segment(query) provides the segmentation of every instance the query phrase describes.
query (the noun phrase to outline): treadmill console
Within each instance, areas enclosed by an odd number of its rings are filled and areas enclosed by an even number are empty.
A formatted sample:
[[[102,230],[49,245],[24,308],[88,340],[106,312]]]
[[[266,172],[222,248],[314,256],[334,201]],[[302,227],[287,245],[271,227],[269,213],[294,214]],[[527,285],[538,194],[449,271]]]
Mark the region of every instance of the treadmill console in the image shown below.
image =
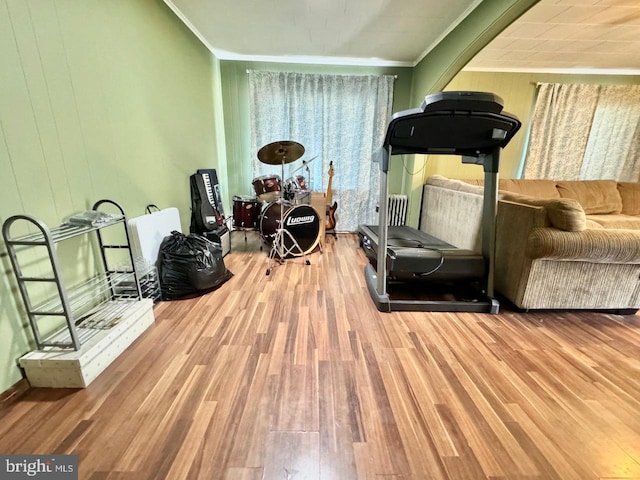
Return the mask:
[[[439,154],[473,156],[491,153],[496,148],[501,148],[506,145],[521,126],[520,121],[514,116],[502,111],[503,105],[502,99],[494,94],[482,92],[441,92],[426,96],[420,108],[406,110],[395,114],[389,124],[383,147],[392,154]]]
[[[445,111],[481,111],[491,113],[500,113],[503,108],[503,100],[499,96],[492,93],[468,91],[448,91],[427,95],[420,107],[422,112]]]

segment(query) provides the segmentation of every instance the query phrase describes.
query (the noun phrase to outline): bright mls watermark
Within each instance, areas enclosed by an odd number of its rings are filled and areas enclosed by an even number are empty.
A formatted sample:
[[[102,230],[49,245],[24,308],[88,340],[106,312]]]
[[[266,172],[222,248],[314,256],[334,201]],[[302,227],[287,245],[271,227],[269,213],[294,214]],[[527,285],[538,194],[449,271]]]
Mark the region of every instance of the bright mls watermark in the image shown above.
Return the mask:
[[[78,455],[0,455],[0,480],[20,480],[24,479],[49,480],[78,480]]]

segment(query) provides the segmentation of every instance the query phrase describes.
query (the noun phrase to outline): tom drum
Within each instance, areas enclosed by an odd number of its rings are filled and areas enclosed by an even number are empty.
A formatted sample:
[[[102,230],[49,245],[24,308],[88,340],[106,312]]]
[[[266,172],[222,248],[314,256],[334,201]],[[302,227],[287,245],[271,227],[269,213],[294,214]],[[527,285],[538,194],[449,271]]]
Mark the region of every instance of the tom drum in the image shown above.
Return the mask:
[[[281,178],[277,175],[264,175],[253,179],[252,184],[257,197],[262,201],[269,202],[276,200],[279,196],[281,191]]]
[[[299,256],[312,252],[319,242],[320,232],[320,217],[314,208],[308,205],[301,204],[290,207],[287,205],[284,206],[285,210],[282,216],[283,228],[291,234],[301,248],[301,253],[292,253],[291,256]],[[283,205],[280,203],[273,202],[264,209],[260,217],[259,228],[261,236],[265,242],[271,245],[275,238],[278,226],[280,222]],[[287,249],[292,249],[293,243],[288,235],[284,235],[284,244]]]
[[[309,194],[305,180],[305,177],[298,175],[289,178],[284,182],[283,193],[285,200],[292,201],[297,204],[302,203],[310,203],[303,201]]]
[[[233,213],[234,227],[238,229],[246,229],[257,230],[260,213],[260,202],[255,197],[245,196],[233,196]]]
[[[307,191],[307,185],[306,187],[305,177],[300,175],[296,175],[298,176],[293,176],[289,178],[285,182],[285,189],[288,188],[292,191],[297,193],[298,192],[303,192]]]

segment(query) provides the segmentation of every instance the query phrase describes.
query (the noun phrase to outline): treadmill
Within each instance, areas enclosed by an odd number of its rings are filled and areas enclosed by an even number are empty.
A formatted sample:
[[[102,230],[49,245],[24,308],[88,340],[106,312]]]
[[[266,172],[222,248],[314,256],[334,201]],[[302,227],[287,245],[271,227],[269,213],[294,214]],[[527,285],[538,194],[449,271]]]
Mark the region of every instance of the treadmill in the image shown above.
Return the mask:
[[[427,95],[420,107],[394,114],[388,126],[380,160],[380,202],[378,225],[360,225],[358,229],[361,245],[371,263],[365,267],[365,278],[370,295],[379,311],[440,311],[498,313],[500,304],[494,296],[494,283],[495,229],[497,206],[499,160],[501,152],[522,125],[514,115],[503,112],[503,100],[495,94],[483,92],[451,91]],[[462,163],[482,165],[484,172],[484,187],[481,253],[460,249],[417,229],[406,226],[388,226],[388,179],[389,163],[392,156],[405,154],[432,154],[461,156]]]

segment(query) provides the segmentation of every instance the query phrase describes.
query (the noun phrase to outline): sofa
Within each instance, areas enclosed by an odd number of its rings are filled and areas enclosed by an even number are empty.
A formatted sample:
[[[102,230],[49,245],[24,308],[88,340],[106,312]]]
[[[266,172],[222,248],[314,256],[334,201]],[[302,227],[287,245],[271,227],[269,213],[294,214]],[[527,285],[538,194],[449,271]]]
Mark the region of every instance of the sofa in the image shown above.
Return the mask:
[[[519,309],[575,309],[606,310],[624,314],[634,313],[640,306],[640,184],[607,180],[570,181],[501,179],[499,185],[496,231],[495,290]],[[483,190],[482,180],[455,180],[436,175],[428,178],[424,187],[420,221],[420,229],[458,247],[480,252]]]

